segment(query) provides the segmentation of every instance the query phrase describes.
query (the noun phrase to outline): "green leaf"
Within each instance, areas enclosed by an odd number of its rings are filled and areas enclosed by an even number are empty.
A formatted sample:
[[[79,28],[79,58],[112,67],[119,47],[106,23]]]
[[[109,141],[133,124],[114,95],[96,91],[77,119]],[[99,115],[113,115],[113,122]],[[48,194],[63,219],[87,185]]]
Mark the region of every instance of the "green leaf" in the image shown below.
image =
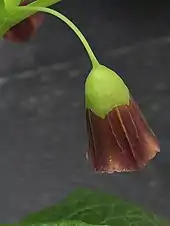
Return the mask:
[[[21,224],[18,226],[93,226],[95,225],[88,224],[84,222],[78,221],[58,221],[60,222],[52,223],[45,223],[47,224],[41,223],[31,223]],[[94,226],[98,226],[100,225],[96,225]]]
[[[8,9],[10,8],[11,9],[7,12],[6,8],[5,7],[4,0],[0,0],[0,38],[2,38],[7,31],[13,26],[30,16],[36,13],[38,11],[33,11],[28,9],[28,10],[23,9],[27,7],[28,6],[20,6],[16,6],[17,3],[18,5],[19,0],[13,0],[13,3],[10,3],[11,0],[5,0],[6,5]],[[35,7],[47,7],[59,2],[61,1],[59,0],[38,0],[29,4],[28,7],[34,6]],[[15,2],[15,4],[14,6],[14,2]]]
[[[86,80],[85,85],[85,90],[86,108],[89,109],[98,116],[104,119],[108,114],[110,112],[115,108],[124,105],[129,105],[130,95],[128,88],[125,84],[121,77],[117,75],[114,71],[108,68],[103,65],[98,64],[96,67],[92,68],[92,69]]]
[[[12,9],[20,4],[21,0],[4,0],[5,4],[6,10],[12,10]]]
[[[50,207],[41,211],[37,213],[32,214],[25,219],[22,223],[37,223],[56,222],[60,220],[77,220],[85,222],[91,224],[96,225],[125,226],[164,226],[169,225],[163,220],[158,218],[153,214],[148,213],[144,212],[141,208],[137,207],[132,204],[125,202],[117,198],[110,195],[104,194],[101,192],[94,191],[82,189],[80,189],[72,193],[68,198],[67,198],[58,205]]]
[[[0,23],[1,21],[2,20],[4,20],[4,16],[6,15],[6,10],[4,0],[0,0]],[[1,25],[2,24],[0,24],[0,25]]]
[[[1,0],[0,3],[0,13],[2,9],[2,12],[5,8],[4,0]]]

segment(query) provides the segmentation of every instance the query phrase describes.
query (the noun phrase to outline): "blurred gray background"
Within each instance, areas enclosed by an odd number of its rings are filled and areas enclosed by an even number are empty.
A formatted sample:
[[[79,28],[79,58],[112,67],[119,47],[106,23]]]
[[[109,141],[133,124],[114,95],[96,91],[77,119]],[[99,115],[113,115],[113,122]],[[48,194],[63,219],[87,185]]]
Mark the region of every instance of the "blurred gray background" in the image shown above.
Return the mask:
[[[85,159],[85,152],[87,148],[87,141],[85,123],[84,100],[84,82],[90,70],[91,65],[85,52],[80,42],[72,31],[68,29],[66,25],[51,16],[47,16],[44,24],[34,38],[29,43],[21,45],[0,41],[0,181],[0,223],[12,223],[16,222],[27,214],[55,203],[62,199],[74,189],[80,187],[96,188],[110,193],[143,206],[147,209],[167,218],[169,217],[170,201],[170,117],[170,3],[160,2],[141,1],[87,0],[65,0],[54,7],[58,9],[74,21],[90,42],[101,63],[113,69],[123,77],[161,143],[161,152],[144,170],[135,173],[104,175],[94,174],[89,163]]]

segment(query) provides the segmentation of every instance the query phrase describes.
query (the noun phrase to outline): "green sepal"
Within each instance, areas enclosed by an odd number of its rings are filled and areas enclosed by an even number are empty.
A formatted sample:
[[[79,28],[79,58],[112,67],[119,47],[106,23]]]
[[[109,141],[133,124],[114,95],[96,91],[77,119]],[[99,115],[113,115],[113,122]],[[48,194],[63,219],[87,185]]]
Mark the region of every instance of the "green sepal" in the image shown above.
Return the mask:
[[[89,109],[98,116],[104,119],[110,111],[111,111],[115,108],[122,105],[127,105],[129,104],[130,96],[129,90],[121,78],[115,72],[108,68],[103,65],[98,65],[92,69],[89,75],[86,80],[85,85],[85,96],[86,108]]]

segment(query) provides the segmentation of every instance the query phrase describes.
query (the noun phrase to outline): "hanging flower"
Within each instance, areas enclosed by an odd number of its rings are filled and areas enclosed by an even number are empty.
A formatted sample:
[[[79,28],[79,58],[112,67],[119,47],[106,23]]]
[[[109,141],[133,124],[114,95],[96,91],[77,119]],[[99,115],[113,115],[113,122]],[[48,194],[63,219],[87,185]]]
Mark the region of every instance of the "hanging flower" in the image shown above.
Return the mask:
[[[87,157],[91,159],[95,171],[112,173],[113,172],[123,172],[139,170],[145,166],[159,151],[159,145],[155,136],[147,124],[138,106],[128,93],[128,89],[120,78],[112,71],[103,66],[102,66],[92,71],[86,82],[86,102],[87,110],[86,108],[87,127],[89,142],[89,149]]]

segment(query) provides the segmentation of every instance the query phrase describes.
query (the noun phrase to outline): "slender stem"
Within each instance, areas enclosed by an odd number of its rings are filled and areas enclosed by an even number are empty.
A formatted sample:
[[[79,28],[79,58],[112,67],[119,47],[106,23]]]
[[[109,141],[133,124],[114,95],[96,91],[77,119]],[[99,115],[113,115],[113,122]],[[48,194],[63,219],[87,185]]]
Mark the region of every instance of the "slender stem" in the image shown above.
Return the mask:
[[[43,7],[30,7],[28,6],[24,7],[23,5],[22,9],[25,8],[25,10],[34,10],[43,12],[48,13],[57,17],[67,24],[75,33],[78,36],[85,48],[91,61],[93,67],[97,66],[98,64],[99,66],[99,63],[90,46],[86,39],[79,29],[76,27],[74,23],[70,21],[67,17],[57,11],[54,10],[49,8]]]

